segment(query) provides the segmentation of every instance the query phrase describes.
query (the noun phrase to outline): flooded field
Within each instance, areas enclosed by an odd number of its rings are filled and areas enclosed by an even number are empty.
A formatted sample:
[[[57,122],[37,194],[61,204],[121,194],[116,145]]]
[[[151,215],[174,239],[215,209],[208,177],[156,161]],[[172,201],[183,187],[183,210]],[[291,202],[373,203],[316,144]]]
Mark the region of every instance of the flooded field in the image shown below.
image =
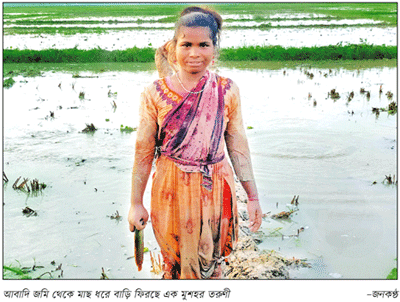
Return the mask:
[[[367,68],[342,66],[323,67],[295,65],[288,67],[243,68],[238,64],[219,68],[219,73],[233,79],[241,89],[243,113],[264,212],[273,214],[286,210],[294,195],[299,195],[299,209],[290,220],[282,221],[265,218],[262,225],[264,236],[259,248],[277,251],[288,257],[307,259],[312,267],[290,272],[291,278],[310,279],[384,279],[395,265],[396,251],[396,186],[385,183],[385,176],[396,174],[396,116],[382,111],[377,115],[371,108],[387,108],[391,102],[386,93],[393,92],[392,100],[397,100],[395,64],[388,62],[387,66],[370,63]],[[146,252],[143,271],[137,272],[133,257],[133,234],[129,232],[126,217],[129,207],[131,172],[136,132],[121,132],[121,126],[136,127],[138,122],[139,95],[145,86],[157,78],[157,72],[151,70],[134,72],[112,71],[99,73],[78,72],[45,72],[42,77],[14,77],[16,83],[4,92],[4,170],[9,180],[4,186],[4,265],[45,266],[37,274],[53,270],[62,263],[62,279],[100,279],[103,268],[109,279],[160,278],[151,273],[150,255]],[[11,188],[18,176],[45,183],[47,187],[37,194],[28,194]],[[157,254],[158,250],[150,224],[145,233],[145,246]],[[92,122],[97,129],[93,134],[82,132]],[[25,216],[22,211],[27,206],[38,215]],[[145,192],[145,204],[149,207],[150,184]],[[305,230],[297,237],[292,236],[301,226]],[[340,98],[332,98],[332,88],[339,94]],[[352,91],[355,96],[349,100]]]
[[[344,28],[312,28],[308,29],[298,28],[283,28],[266,30],[254,29],[240,29],[223,31],[221,41],[221,48],[257,45],[280,45],[284,47],[302,47],[335,45],[339,43],[346,44],[358,44],[364,42],[376,45],[396,45],[397,41],[396,31],[395,27],[380,28],[376,27]],[[131,31],[113,31],[101,34],[79,33],[74,35],[48,34],[32,35],[34,34],[14,35],[5,35],[3,44],[5,49],[15,48],[22,49],[34,49],[39,50],[53,48],[60,49],[67,48],[90,49],[98,47],[108,50],[125,49],[135,47],[158,47],[173,37],[173,31],[166,29],[154,29],[149,31],[143,30]]]
[[[346,44],[367,43],[377,45],[396,45],[396,6],[392,4],[379,5],[367,4],[362,5],[341,3],[329,4],[318,3],[305,5],[268,3],[254,4],[241,4],[231,5],[216,5],[224,21],[223,26],[221,47],[237,47],[255,45],[280,45],[284,47],[301,47],[335,45],[339,43]],[[89,49],[98,47],[109,50],[137,47],[157,47],[172,38],[174,23],[180,9],[177,5],[162,6],[156,5],[148,11],[141,6],[129,5],[118,9],[118,6],[101,8],[92,6],[90,14],[78,6],[63,7],[51,6],[41,10],[32,6],[28,13],[24,7],[17,9],[6,6],[4,13],[4,48],[34,49],[69,48]],[[92,32],[99,29],[101,33]],[[257,29],[261,25],[264,29]]]
[[[294,62],[220,62],[218,72],[234,80],[241,90],[242,110],[263,211],[267,216],[263,219],[260,249],[273,250],[289,258],[305,259],[312,267],[290,270],[290,279],[385,279],[397,263],[397,184],[390,183],[397,173],[397,114],[388,113],[389,106],[397,105],[397,61],[380,60],[363,61]],[[138,273],[133,255],[133,234],[128,231],[127,214],[130,203],[131,178],[140,94],[145,86],[158,78],[153,64],[120,64],[15,64],[16,70],[42,69],[42,75],[22,76],[23,72],[7,73],[15,82],[12,87],[3,89],[3,168],[8,180],[3,186],[3,265],[15,267],[37,267],[30,277],[70,279],[157,279],[162,276],[152,273],[150,254],[146,251],[142,271]],[[354,44],[397,45],[397,24],[390,20],[397,17],[390,4],[364,4],[359,7],[355,3],[311,4],[282,9],[281,4],[272,3],[263,11],[257,10],[256,4],[243,4],[240,8],[223,11],[226,26],[222,34],[221,48],[260,45],[280,45],[284,47],[301,47]],[[31,10],[5,7],[3,49],[62,49],[66,48],[120,50],[135,47],[157,47],[173,37],[171,16],[176,13],[173,6],[157,6],[157,11],[139,15],[130,7],[131,17],[117,9],[91,7],[93,16],[80,8],[52,8],[42,9],[32,6]],[[272,219],[271,215],[286,211],[294,195],[299,196],[299,210],[287,220]],[[25,192],[12,186],[20,176],[19,185],[25,178],[47,186],[36,192]],[[145,230],[145,247],[156,255],[160,252],[149,224]],[[150,208],[150,182],[145,193],[145,206]],[[49,24],[20,24],[19,22],[45,21]],[[93,124],[97,130],[86,134],[85,128]],[[268,23],[269,29],[253,28]],[[4,64],[7,72],[15,65]],[[102,33],[89,32],[94,28]]]

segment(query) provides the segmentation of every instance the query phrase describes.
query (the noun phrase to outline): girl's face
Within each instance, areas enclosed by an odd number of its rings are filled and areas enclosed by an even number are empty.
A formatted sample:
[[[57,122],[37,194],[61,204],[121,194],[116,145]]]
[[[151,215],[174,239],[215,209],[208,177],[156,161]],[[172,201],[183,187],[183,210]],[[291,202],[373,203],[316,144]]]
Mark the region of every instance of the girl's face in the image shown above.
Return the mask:
[[[214,57],[214,46],[210,36],[210,30],[206,27],[181,27],[179,31],[176,47],[176,55],[177,63],[181,72],[186,72],[192,74],[201,74],[205,72],[207,67]]]

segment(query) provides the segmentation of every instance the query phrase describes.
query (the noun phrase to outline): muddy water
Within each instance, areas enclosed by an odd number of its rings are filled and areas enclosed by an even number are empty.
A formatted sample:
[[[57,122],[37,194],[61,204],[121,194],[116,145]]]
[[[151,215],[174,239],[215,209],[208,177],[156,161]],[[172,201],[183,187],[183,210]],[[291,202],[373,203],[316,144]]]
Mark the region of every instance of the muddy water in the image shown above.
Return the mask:
[[[263,226],[270,232],[279,228],[283,235],[296,235],[299,228],[304,227],[306,231],[298,237],[275,237],[274,241],[266,240],[262,246],[313,260],[313,269],[303,272],[293,272],[292,277],[307,277],[311,274],[316,278],[383,278],[394,262],[396,251],[395,239],[396,221],[396,188],[381,183],[385,176],[396,173],[396,118],[385,114],[378,117],[370,113],[371,107],[385,107],[388,99],[383,94],[379,99],[379,84],[394,92],[394,70],[384,69],[369,69],[361,73],[335,70],[333,76],[326,78],[319,75],[311,81],[298,71],[288,71],[288,78],[279,74],[283,71],[266,74],[252,81],[254,87],[265,87],[267,93],[258,93],[257,98],[265,107],[245,106],[243,111],[252,118],[247,120],[247,124],[256,125],[249,134],[256,174],[259,178],[261,194],[272,212],[287,210],[287,205],[294,195],[299,195],[300,209],[291,222],[283,223],[267,220]],[[327,92],[334,88],[343,96],[337,102],[327,98]],[[372,92],[370,101],[359,93],[361,86]],[[349,104],[345,97],[352,91],[356,92],[354,98]],[[264,120],[251,121],[257,110]],[[243,85],[242,93],[246,94],[245,90],[249,86]],[[372,185],[375,180],[378,184]],[[312,95],[309,100],[308,93]]]
[[[263,211],[274,214],[287,209],[287,205],[294,195],[299,195],[299,209],[289,221],[277,221],[266,217],[262,226],[265,237],[259,248],[277,250],[287,257],[306,258],[313,268],[291,271],[291,277],[305,279],[316,278],[373,279],[385,278],[395,265],[396,251],[396,187],[383,184],[384,176],[396,173],[396,117],[382,112],[378,117],[370,111],[372,107],[387,107],[389,101],[385,93],[390,90],[396,99],[396,68],[382,67],[356,70],[332,67],[332,70],[321,68],[306,69],[315,75],[311,80],[300,67],[274,69],[250,69],[222,67],[219,72],[232,78],[241,88],[243,114],[248,135]],[[129,206],[131,170],[134,152],[135,133],[120,133],[120,125],[137,126],[138,118],[139,96],[144,86],[156,79],[157,73],[149,72],[108,72],[97,74],[81,73],[81,76],[96,76],[74,79],[70,73],[46,72],[43,77],[30,78],[14,77],[17,83],[11,88],[4,91],[4,170],[10,180],[4,187],[4,264],[18,266],[17,259],[23,266],[42,265],[48,270],[55,269],[50,263],[62,264],[64,279],[99,279],[103,268],[109,278],[117,279],[134,278],[159,278],[150,273],[151,265],[147,252],[142,272],[137,272],[133,257],[133,235],[129,232],[126,217]],[[19,176],[38,179],[49,186],[36,196],[12,190],[12,184]],[[158,248],[153,236],[150,224],[145,233],[145,246],[157,253]],[[88,123],[93,123],[98,129],[93,135],[80,132]],[[26,217],[21,214],[26,205],[38,212],[37,216]],[[331,89],[337,90],[342,98],[335,101],[327,96]],[[369,100],[360,91],[360,87],[372,92]],[[149,185],[145,194],[145,206],[149,206]],[[347,102],[347,96],[353,90],[355,95],[351,102]],[[110,218],[118,212],[123,219],[117,220]],[[293,237],[301,227],[305,230],[297,237]],[[85,92],[85,98],[79,99],[79,92]],[[379,94],[379,85],[383,85],[383,94]],[[54,112],[54,118],[50,118],[50,111]]]

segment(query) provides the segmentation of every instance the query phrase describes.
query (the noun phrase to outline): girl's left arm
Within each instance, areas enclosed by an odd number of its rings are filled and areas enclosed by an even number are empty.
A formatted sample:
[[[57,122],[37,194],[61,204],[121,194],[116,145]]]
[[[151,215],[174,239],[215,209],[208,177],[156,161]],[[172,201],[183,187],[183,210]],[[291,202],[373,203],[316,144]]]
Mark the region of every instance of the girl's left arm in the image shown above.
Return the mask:
[[[249,227],[252,232],[254,232],[258,230],[261,225],[262,219],[262,210],[259,201],[257,191],[256,184],[254,180],[250,181],[241,181],[241,183],[248,196],[247,208],[249,215],[250,222]]]
[[[250,230],[254,232],[258,230],[261,225],[262,219],[262,211],[259,202],[257,187],[254,178],[252,165],[247,138],[244,128],[241,112],[241,106],[239,90],[235,83],[232,83],[231,94],[228,117],[229,119],[225,135],[226,144],[230,158],[236,174],[238,177],[248,197],[247,209],[248,209],[250,220]]]

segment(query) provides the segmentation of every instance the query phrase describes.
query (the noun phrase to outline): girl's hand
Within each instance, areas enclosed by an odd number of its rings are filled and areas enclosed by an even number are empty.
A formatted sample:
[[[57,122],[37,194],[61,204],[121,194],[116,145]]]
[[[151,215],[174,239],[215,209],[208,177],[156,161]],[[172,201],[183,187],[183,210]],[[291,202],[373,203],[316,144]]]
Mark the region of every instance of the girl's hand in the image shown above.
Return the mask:
[[[149,215],[147,211],[143,205],[131,205],[128,215],[129,228],[131,232],[135,231],[135,229],[140,230],[144,229],[149,218]]]
[[[249,227],[252,232],[256,232],[260,227],[262,222],[262,211],[258,200],[252,201],[249,200],[247,203],[247,208],[249,215],[250,220]]]

